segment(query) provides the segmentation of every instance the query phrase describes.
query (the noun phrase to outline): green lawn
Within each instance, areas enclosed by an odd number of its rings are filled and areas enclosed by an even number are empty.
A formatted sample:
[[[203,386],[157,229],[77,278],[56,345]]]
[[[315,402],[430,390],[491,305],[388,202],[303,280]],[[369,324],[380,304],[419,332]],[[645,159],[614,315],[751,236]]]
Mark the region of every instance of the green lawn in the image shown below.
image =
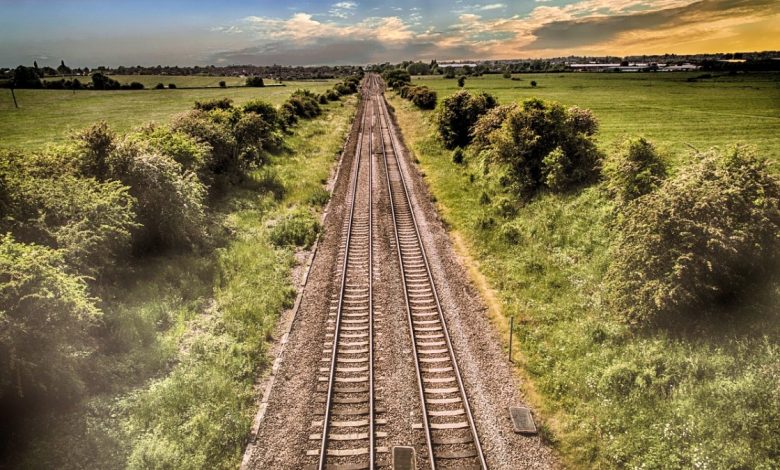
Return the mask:
[[[417,158],[441,212],[456,238],[460,238],[497,296],[503,315],[516,317],[515,344],[519,344],[518,370],[526,379],[524,389],[535,408],[544,438],[561,450],[567,467],[579,468],[776,468],[780,443],[780,345],[780,286],[775,279],[756,285],[754,291],[703,321],[679,321],[679,330],[653,329],[634,331],[604,307],[602,279],[611,261],[609,247],[615,236],[615,204],[599,184],[565,195],[541,194],[512,216],[498,217],[482,199],[484,186],[478,162],[456,165],[436,134],[432,111],[422,111],[388,91],[406,141]],[[467,80],[467,88],[489,90],[503,103],[535,95],[593,109],[601,122],[601,145],[626,132],[644,134],[675,152],[674,166],[684,165],[685,141],[699,147],[730,144],[739,140],[753,142],[776,160],[780,159],[778,88],[777,76],[747,77],[742,81],[687,83],[681,75],[573,75],[523,75],[523,83],[493,77]],[[439,79],[418,80],[438,90],[440,100],[457,89],[455,82]],[[488,216],[496,218],[493,226],[479,224]],[[526,85],[531,78],[541,86],[535,91]]]
[[[0,147],[40,148],[47,144],[64,141],[69,131],[81,129],[101,120],[106,120],[117,132],[123,132],[141,124],[152,121],[163,123],[169,121],[172,116],[192,108],[194,101],[226,97],[232,98],[237,105],[253,99],[262,99],[276,105],[282,104],[296,88],[304,88],[320,93],[332,87],[337,80],[286,82],[284,86],[257,88],[199,89],[99,91],[31,90],[15,90],[20,109],[14,109],[10,90],[0,88]],[[218,77],[168,77],[166,84],[181,79],[209,79]]]
[[[676,156],[682,155],[690,149],[689,144],[699,149],[730,144],[739,141],[752,143],[776,160],[780,160],[780,74],[727,75],[687,83],[688,78],[699,76],[700,73],[570,73],[566,74],[517,74],[518,82],[493,75],[467,79],[465,89],[471,91],[486,91],[494,95],[502,105],[534,96],[591,109],[601,122],[600,141],[607,145],[623,135],[643,135]],[[457,80],[438,77],[423,77],[412,80],[414,84],[426,85],[438,92],[440,99],[458,91]],[[533,80],[539,84],[534,88],[529,84]]]

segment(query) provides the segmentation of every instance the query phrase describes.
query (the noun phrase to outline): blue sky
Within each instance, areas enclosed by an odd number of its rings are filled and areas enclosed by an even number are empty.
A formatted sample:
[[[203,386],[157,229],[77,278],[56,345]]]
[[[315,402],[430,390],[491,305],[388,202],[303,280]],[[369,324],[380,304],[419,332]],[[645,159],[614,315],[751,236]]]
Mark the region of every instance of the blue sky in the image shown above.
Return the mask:
[[[684,53],[780,49],[780,3],[776,0],[551,0],[357,1],[181,1],[177,0],[120,2],[84,0],[0,0],[0,66],[12,66],[37,60],[41,65],[58,64],[60,59],[73,66],[177,64],[181,65],[246,63],[263,64],[357,64],[408,59],[431,60],[544,57],[574,54],[599,55],[622,55],[644,53]]]

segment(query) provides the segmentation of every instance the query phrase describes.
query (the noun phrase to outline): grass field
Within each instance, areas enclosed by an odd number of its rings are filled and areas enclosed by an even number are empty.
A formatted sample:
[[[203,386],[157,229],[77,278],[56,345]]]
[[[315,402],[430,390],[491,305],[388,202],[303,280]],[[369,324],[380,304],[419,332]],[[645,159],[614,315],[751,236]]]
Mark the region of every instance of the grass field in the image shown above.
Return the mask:
[[[431,111],[421,111],[389,91],[401,129],[422,170],[444,218],[456,238],[461,239],[498,298],[503,315],[516,317],[515,344],[519,345],[518,372],[525,377],[524,392],[534,406],[543,436],[562,451],[567,468],[776,468],[780,438],[780,320],[776,306],[780,303],[780,285],[772,279],[704,321],[680,321],[676,330],[660,328],[634,331],[604,308],[603,276],[611,262],[609,247],[615,237],[615,203],[599,184],[567,195],[541,194],[512,216],[498,217],[491,229],[479,224],[490,211],[482,199],[479,164],[456,165],[437,137]],[[503,103],[535,95],[593,109],[602,124],[602,145],[625,132],[644,134],[675,152],[674,168],[685,164],[686,142],[705,148],[711,145],[728,145],[738,140],[752,142],[778,161],[778,83],[770,76],[745,77],[742,82],[687,83],[681,76],[602,75],[524,76],[524,83],[494,78],[469,79],[466,88],[490,91]],[[454,81],[422,79],[439,92],[440,100],[456,90]],[[506,227],[518,234],[510,240],[500,235]],[[532,91],[527,85],[529,79],[538,80],[540,88]]]
[[[137,82],[141,83],[147,88],[152,88],[159,83],[163,83],[166,87],[171,83],[175,84],[177,88],[198,87],[219,87],[219,81],[225,81],[227,86],[244,86],[246,78],[236,77],[204,76],[200,75],[181,76],[161,75],[110,75],[110,77],[116,80],[121,84],[128,84],[132,82]],[[88,77],[77,77],[83,83],[88,82],[92,79]],[[44,80],[59,80],[61,77],[48,77]]]
[[[251,329],[270,342],[280,312],[291,306],[295,295],[290,276],[295,262],[292,248],[274,245],[269,237],[275,222],[295,212],[308,211],[316,218],[328,197],[323,186],[339,156],[356,109],[355,95],[323,106],[323,116],[298,122],[285,140],[285,148],[246,180],[212,203],[211,220],[216,249],[174,253],[144,259],[119,285],[104,288],[105,315],[127,346],[118,351],[103,351],[94,358],[96,373],[112,377],[110,388],[93,394],[67,410],[48,413],[33,420],[13,451],[14,462],[2,462],[12,468],[131,468],[194,468],[237,469],[256,408],[256,374],[266,372],[271,361],[265,356],[266,342],[248,344]]]
[[[105,120],[120,133],[149,121],[166,122],[174,115],[192,108],[194,101],[226,97],[232,98],[237,105],[253,99],[262,99],[276,105],[283,103],[296,88],[304,88],[320,93],[332,87],[337,80],[319,81],[285,82],[286,86],[257,88],[199,89],[100,91],[31,90],[15,90],[20,109],[14,109],[10,90],[0,89],[0,147],[40,148],[50,143],[63,141],[69,131],[81,129],[100,120]],[[182,79],[192,81],[199,79],[209,79],[218,77],[169,77],[165,84]]]
[[[466,79],[465,89],[471,91],[488,91],[504,104],[534,96],[592,109],[601,123],[600,142],[607,145],[623,135],[643,135],[676,156],[685,155],[691,145],[699,149],[730,144],[739,141],[752,143],[776,160],[780,160],[780,74],[724,75],[716,78],[687,82],[688,78],[699,76],[700,73],[571,73],[567,74],[517,74],[518,82],[493,75]],[[458,91],[457,80],[438,77],[423,77],[412,80],[414,84],[426,85],[438,92],[440,99]],[[529,84],[533,80],[539,84],[534,88]]]

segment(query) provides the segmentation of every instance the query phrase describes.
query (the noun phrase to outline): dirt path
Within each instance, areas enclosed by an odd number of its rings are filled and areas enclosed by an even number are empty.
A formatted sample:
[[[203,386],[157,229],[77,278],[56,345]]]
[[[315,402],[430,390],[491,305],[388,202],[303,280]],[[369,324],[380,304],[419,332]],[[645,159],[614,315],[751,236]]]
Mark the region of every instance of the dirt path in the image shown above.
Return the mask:
[[[424,456],[423,433],[414,427],[422,422],[422,415],[399,262],[384,166],[376,149],[367,147],[368,138],[358,139],[365,103],[373,103],[374,109],[384,106],[383,96],[373,91],[363,98],[342,160],[315,260],[278,368],[265,413],[244,462],[245,468],[304,468],[318,461],[306,452],[319,448],[320,441],[312,438],[318,431],[316,421],[322,419],[318,377],[322,376],[323,345],[328,345],[329,308],[340,287],[339,268],[343,261],[342,246],[353,172],[357,171],[355,154],[360,139],[363,154],[375,159],[372,172],[374,223],[374,299],[376,340],[375,383],[383,423],[376,430],[386,434],[377,444],[387,448],[397,445],[412,445]],[[516,377],[501,348],[499,338],[487,315],[487,310],[454,252],[451,241],[437,214],[423,179],[413,164],[393,119],[387,122],[387,133],[398,151],[398,161],[409,186],[409,196],[428,260],[468,399],[488,466],[495,469],[554,468],[558,466],[552,451],[535,436],[523,436],[513,433],[508,413],[508,406],[524,405]],[[377,464],[386,468],[390,461],[388,453],[377,454]],[[367,183],[363,182],[357,191],[368,191]],[[378,120],[373,110],[366,121]],[[423,468],[423,459],[418,459],[418,468]]]

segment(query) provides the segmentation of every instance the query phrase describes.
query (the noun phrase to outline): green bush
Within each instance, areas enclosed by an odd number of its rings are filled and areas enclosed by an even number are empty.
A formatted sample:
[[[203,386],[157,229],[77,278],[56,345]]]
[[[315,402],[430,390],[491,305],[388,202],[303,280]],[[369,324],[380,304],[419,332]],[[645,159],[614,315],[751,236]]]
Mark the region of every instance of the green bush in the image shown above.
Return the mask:
[[[580,131],[567,109],[558,103],[533,99],[525,101],[521,106],[508,112],[500,128],[494,130],[486,137],[490,144],[490,151],[487,158],[493,162],[506,168],[512,190],[521,196],[527,197],[544,187],[556,192],[564,191],[575,185],[593,181],[599,176],[602,157],[591,136]]]
[[[409,98],[415,105],[421,109],[433,109],[436,107],[437,99],[437,93],[425,87],[415,87],[410,94]]]
[[[329,101],[337,101],[340,99],[341,93],[334,89],[332,89],[325,92],[326,96]]]
[[[146,145],[153,151],[172,158],[181,165],[184,169],[198,174],[204,184],[209,185],[211,181],[207,171],[212,148],[206,143],[198,140],[180,131],[173,131],[170,127],[150,124],[129,137],[140,145]]]
[[[300,209],[295,211],[278,221],[271,230],[270,234],[270,238],[273,243],[278,246],[296,246],[309,248],[315,241],[320,229],[320,224],[308,210]]]
[[[164,248],[187,247],[200,243],[205,237],[205,218],[204,201],[206,192],[205,188],[194,173],[183,170],[181,166],[171,158],[128,146],[120,151],[127,160],[122,173],[114,176],[130,187],[130,192],[137,200],[137,220],[141,225],[135,231],[134,244],[137,251],[154,251]]]
[[[210,111],[216,109],[228,110],[233,107],[233,103],[232,99],[228,98],[216,98],[211,100],[199,101],[195,101],[194,108],[198,110],[206,111]]]
[[[257,100],[252,100],[246,103],[243,108],[244,112],[257,114],[265,121],[275,128],[279,122],[279,113],[273,105],[262,100],[256,99]]]
[[[68,273],[60,252],[45,247],[16,242],[9,234],[0,237],[0,341],[0,403],[4,409],[19,403],[31,404],[39,400],[61,403],[75,399],[84,390],[80,370],[89,358],[91,347],[88,332],[102,314],[88,294],[84,280]]]
[[[252,77],[248,77],[246,80],[246,86],[251,87],[265,87],[264,82],[262,77],[258,77],[254,76]]]
[[[738,296],[753,279],[771,269],[776,269],[780,250],[780,182],[769,172],[768,163],[744,148],[737,148],[726,153],[712,151],[696,156],[697,161],[685,167],[674,177],[665,181],[658,189],[635,200],[626,208],[614,250],[614,260],[607,274],[608,298],[613,310],[631,324],[671,320],[676,316],[710,311],[717,302]]]
[[[461,91],[444,99],[436,120],[439,133],[447,149],[453,149],[457,147],[466,147],[471,141],[471,135],[472,127],[482,115],[497,105],[495,98],[487,93],[472,95],[465,91]]]
[[[463,150],[459,147],[458,147],[453,151],[452,155],[452,159],[453,163],[461,165],[464,161],[464,154]]]
[[[627,139],[620,144],[617,149],[605,163],[604,170],[608,190],[613,194],[620,204],[624,205],[633,200],[656,189],[666,177],[666,167],[664,161],[658,154],[654,146],[643,138]]]
[[[238,144],[236,138],[233,134],[231,124],[214,118],[210,113],[199,110],[194,110],[179,115],[174,118],[170,128],[175,132],[181,132],[203,143],[208,144],[211,149],[210,155],[207,160],[208,166],[208,171],[215,175],[229,175],[237,173],[241,167],[238,157]]]
[[[478,152],[490,146],[489,136],[492,132],[500,128],[508,115],[517,109],[518,105],[514,103],[510,104],[497,106],[489,110],[477,120],[472,129],[472,142],[474,149]]]

